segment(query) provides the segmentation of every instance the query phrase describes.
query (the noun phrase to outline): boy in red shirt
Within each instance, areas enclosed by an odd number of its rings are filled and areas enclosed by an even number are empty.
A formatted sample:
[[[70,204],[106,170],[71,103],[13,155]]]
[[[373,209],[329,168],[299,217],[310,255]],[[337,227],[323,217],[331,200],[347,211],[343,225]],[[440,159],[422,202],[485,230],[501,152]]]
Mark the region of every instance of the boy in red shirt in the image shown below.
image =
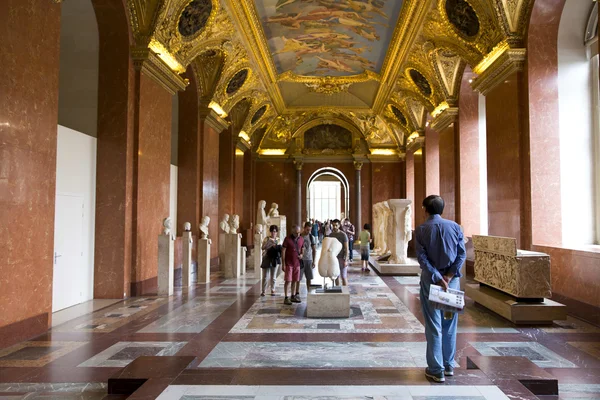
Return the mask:
[[[300,235],[300,228],[298,225],[294,225],[290,234],[285,239],[282,246],[282,267],[285,275],[284,294],[285,295],[284,304],[289,305],[293,302],[297,303],[301,302],[299,295],[294,295],[294,293],[299,293],[301,270],[300,265],[301,263],[304,240]],[[291,290],[290,294],[291,300],[288,296],[288,288],[291,281]]]

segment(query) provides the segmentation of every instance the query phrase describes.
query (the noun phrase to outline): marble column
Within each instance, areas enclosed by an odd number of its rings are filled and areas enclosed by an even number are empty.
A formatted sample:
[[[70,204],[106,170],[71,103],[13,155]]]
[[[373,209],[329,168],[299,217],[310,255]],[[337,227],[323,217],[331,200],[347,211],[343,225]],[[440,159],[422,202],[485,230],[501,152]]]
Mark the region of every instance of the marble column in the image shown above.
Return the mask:
[[[296,222],[301,228],[303,227],[302,212],[302,175],[303,161],[294,161],[296,169]]]
[[[0,35],[3,49],[0,53],[0,179],[0,235],[2,244],[0,254],[0,349],[41,334],[47,330],[51,321],[53,268],[57,133],[60,37],[60,5],[50,1],[22,0],[5,0],[0,3]]]
[[[362,229],[362,187],[361,176],[363,164],[364,163],[355,161],[354,163],[355,171],[355,212],[354,223],[356,232],[356,236]]]

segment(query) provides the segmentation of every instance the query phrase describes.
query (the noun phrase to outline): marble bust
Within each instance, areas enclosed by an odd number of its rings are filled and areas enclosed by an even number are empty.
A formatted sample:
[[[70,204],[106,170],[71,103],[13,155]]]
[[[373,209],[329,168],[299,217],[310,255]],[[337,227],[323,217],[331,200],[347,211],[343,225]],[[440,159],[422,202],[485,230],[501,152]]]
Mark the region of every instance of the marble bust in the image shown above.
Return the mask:
[[[272,203],[271,208],[269,211],[268,216],[271,217],[279,217],[278,204],[276,203]]]
[[[191,223],[187,222],[185,222],[184,225],[184,231],[186,232],[190,232],[191,230]]]
[[[233,234],[237,234],[239,229],[239,215],[235,215],[235,213],[231,218],[230,222],[229,226],[230,225],[229,233]]]
[[[210,217],[206,216],[204,216],[201,221],[201,222],[199,226],[200,235],[200,239],[208,239],[209,235],[209,230],[208,226],[210,222]]]
[[[172,221],[170,217],[163,219],[163,234],[166,235],[171,235],[172,225]]]
[[[222,232],[226,233],[230,233],[229,216],[228,214],[224,214],[223,218],[219,224],[219,226]]]
[[[259,226],[263,225],[268,226],[269,222],[269,220],[265,212],[266,202],[265,200],[260,200],[258,203],[257,216],[257,220],[256,224]]]

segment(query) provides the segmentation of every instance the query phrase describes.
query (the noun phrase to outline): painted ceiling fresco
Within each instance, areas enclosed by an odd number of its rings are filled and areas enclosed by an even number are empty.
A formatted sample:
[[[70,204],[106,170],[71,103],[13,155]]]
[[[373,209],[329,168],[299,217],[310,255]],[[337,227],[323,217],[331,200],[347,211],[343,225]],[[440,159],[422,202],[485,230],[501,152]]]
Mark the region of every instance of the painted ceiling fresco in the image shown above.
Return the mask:
[[[306,76],[346,76],[359,74],[367,70],[380,73],[404,0],[255,0],[256,8],[262,24],[278,73],[289,71]]]

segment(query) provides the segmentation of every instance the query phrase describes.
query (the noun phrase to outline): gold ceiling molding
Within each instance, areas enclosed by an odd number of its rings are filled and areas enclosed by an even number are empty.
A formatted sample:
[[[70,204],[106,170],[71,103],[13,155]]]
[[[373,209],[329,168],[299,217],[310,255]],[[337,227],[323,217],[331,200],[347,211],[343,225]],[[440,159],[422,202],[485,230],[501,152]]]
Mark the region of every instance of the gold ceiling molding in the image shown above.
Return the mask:
[[[150,40],[153,31],[156,25],[156,21],[158,17],[160,3],[159,0],[127,0],[128,12],[135,42],[137,46],[145,46]]]
[[[458,107],[446,107],[438,114],[434,118],[431,122],[430,128],[438,132],[448,127],[455,122],[458,115]]]
[[[443,49],[438,49],[432,53],[431,60],[434,66],[434,70],[444,92],[444,98],[451,103],[457,102],[463,73],[466,63],[462,60],[460,56],[450,51]]]
[[[310,91],[327,95],[332,95],[336,93],[347,92],[352,84],[366,82],[370,80],[379,80],[379,75],[366,69],[363,73],[354,76],[334,77],[328,76],[320,77],[304,76],[295,74],[293,71],[287,71],[278,76],[278,82],[286,82],[301,83],[305,85]]]
[[[385,145],[398,145],[392,131],[382,118],[371,113],[357,114],[351,111],[349,114],[353,121],[360,129],[362,134],[370,147]]]
[[[212,99],[217,89],[217,86],[224,68],[225,58],[225,54],[220,50],[214,50],[210,49],[203,53],[195,59],[192,65],[192,70],[194,74],[198,92],[198,96],[201,102],[208,105]]]
[[[511,47],[524,47],[524,36],[526,32],[530,15],[534,1],[532,0],[493,0],[507,40]]]

